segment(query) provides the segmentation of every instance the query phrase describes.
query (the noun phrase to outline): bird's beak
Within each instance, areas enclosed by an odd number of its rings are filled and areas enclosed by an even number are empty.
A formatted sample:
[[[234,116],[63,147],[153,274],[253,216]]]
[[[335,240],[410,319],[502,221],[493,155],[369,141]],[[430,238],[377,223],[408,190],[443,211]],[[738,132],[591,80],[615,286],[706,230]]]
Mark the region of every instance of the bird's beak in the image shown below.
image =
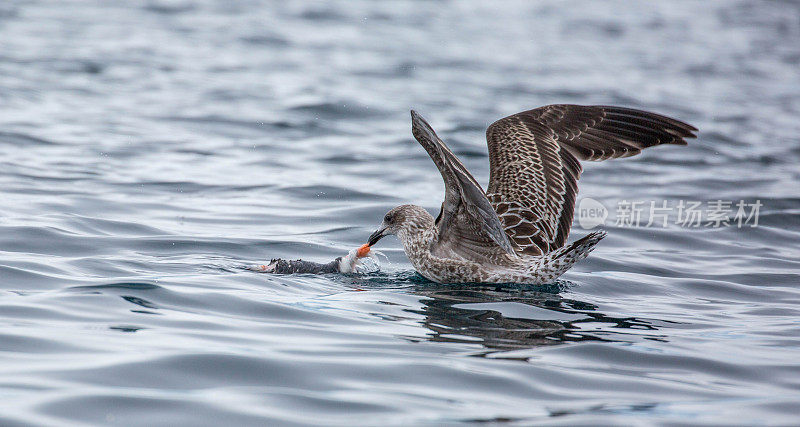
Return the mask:
[[[372,246],[377,243],[380,239],[384,237],[385,235],[386,228],[381,228],[370,235],[368,241],[368,246]]]

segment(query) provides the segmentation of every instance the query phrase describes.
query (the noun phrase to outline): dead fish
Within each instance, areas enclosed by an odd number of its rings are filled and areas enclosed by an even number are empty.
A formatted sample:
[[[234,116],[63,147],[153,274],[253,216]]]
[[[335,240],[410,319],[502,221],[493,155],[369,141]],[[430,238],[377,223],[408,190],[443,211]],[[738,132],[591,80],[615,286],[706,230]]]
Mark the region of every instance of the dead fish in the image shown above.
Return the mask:
[[[361,274],[374,272],[379,270],[380,266],[378,261],[376,255],[386,256],[378,251],[372,251],[369,244],[365,244],[360,247],[349,251],[347,255],[341,256],[328,263],[318,263],[301,259],[293,260],[286,260],[278,258],[271,260],[269,264],[250,267],[250,270],[264,273],[283,274],[300,274],[349,273]]]

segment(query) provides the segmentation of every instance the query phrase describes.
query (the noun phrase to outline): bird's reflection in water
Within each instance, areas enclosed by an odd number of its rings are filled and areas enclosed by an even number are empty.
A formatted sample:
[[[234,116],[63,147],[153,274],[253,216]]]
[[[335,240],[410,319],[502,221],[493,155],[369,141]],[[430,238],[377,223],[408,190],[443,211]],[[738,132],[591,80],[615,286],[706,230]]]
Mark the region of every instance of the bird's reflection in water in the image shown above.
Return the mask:
[[[411,291],[421,297],[422,309],[407,310],[424,316],[423,325],[432,331],[430,341],[465,343],[478,343],[490,350],[479,354],[484,355],[498,352],[582,341],[632,341],[636,339],[663,340],[663,336],[657,334],[657,328],[651,321],[609,316],[598,311],[598,307],[590,303],[561,297],[558,292],[568,286],[569,282],[561,281],[552,285],[534,287],[418,284]]]

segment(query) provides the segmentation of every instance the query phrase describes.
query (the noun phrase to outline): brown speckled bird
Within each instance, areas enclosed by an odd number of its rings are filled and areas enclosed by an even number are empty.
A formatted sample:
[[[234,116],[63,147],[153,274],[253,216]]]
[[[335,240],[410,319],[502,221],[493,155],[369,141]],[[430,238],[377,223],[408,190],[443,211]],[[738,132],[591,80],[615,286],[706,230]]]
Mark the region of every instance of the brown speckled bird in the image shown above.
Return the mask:
[[[420,115],[411,110],[413,136],[425,149],[438,168],[445,182],[445,198],[437,219],[421,207],[413,205],[398,206],[386,214],[380,227],[368,238],[370,247],[386,235],[397,235],[411,264],[424,277],[440,283],[516,283],[539,284],[551,282],[588,254],[605,235],[605,231],[597,231],[565,246],[573,219],[578,180],[582,169],[579,160],[597,161],[636,155],[646,148],[663,144],[687,145],[684,138],[693,138],[696,128],[683,122],[657,114],[633,109],[608,106],[549,105],[509,116],[494,122],[487,130],[490,170],[489,186],[486,193],[461,162]]]

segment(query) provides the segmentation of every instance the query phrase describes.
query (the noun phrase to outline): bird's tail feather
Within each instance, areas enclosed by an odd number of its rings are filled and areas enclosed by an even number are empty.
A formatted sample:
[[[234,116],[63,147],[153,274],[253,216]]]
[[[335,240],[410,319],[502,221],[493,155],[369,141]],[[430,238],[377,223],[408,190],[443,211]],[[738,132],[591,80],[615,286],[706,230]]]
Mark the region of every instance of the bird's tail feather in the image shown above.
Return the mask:
[[[605,231],[602,230],[593,232],[582,238],[570,244],[545,254],[540,272],[546,271],[548,280],[553,280],[560,276],[568,270],[577,262],[585,258],[606,235]]]

